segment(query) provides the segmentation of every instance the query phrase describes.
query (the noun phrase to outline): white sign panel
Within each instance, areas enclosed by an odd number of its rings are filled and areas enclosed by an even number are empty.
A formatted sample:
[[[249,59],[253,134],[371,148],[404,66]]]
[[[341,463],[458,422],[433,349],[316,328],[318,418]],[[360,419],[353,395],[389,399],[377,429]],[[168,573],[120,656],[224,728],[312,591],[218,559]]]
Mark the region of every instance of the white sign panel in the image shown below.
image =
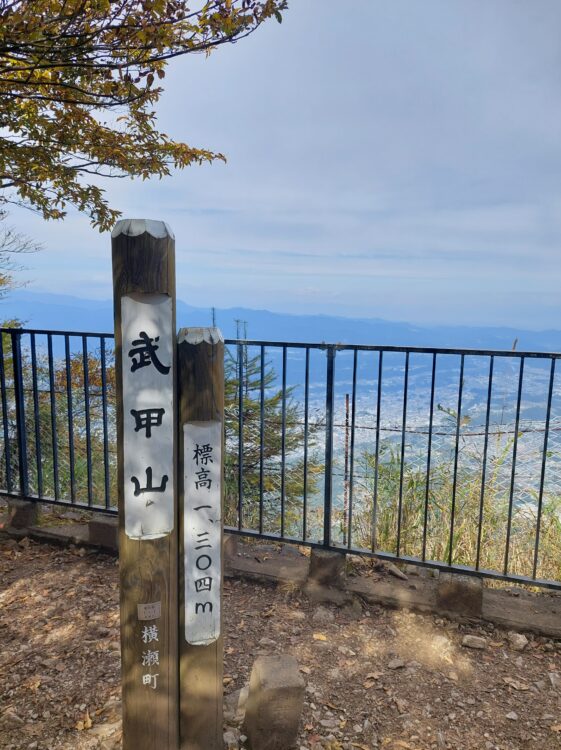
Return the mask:
[[[184,514],[185,640],[192,645],[207,645],[217,640],[220,634],[220,604],[222,565],[221,534],[221,502],[222,424],[218,421],[191,422],[184,425],[184,485],[185,489]]]
[[[122,297],[121,315],[122,327],[124,490],[125,530],[128,537],[135,539],[152,539],[162,537],[173,530],[174,524],[173,426],[174,422],[173,383],[173,357],[172,298],[162,294],[137,294]]]

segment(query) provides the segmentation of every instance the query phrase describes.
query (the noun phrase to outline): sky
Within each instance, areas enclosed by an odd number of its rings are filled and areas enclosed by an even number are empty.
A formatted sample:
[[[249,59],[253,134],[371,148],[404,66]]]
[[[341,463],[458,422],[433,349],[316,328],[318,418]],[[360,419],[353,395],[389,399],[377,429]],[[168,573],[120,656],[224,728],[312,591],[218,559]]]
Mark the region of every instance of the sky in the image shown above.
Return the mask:
[[[160,128],[176,139],[224,153],[228,163],[190,168],[165,180],[104,182],[110,202],[128,217],[167,220],[176,236],[178,298],[197,306],[266,308],[274,311],[382,318],[424,324],[506,325],[533,329],[561,327],[561,3],[557,0],[356,0],[348,4],[325,0],[292,0],[281,25],[272,20],[247,39],[217,50],[209,58],[191,55],[172,61],[165,80],[166,92],[158,108]],[[65,222],[47,223],[26,211],[14,210],[10,222],[45,244],[42,252],[27,258],[29,289],[99,298],[111,297],[110,237],[91,228],[86,217],[71,212]]]

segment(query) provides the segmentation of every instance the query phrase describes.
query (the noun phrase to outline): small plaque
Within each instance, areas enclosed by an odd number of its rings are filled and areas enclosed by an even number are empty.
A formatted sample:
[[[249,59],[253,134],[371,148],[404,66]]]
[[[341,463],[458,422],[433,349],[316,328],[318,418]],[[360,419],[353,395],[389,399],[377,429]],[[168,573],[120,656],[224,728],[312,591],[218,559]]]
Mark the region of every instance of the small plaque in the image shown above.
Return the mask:
[[[152,603],[140,604],[137,605],[138,617],[139,620],[144,621],[158,619],[161,615],[161,601]]]

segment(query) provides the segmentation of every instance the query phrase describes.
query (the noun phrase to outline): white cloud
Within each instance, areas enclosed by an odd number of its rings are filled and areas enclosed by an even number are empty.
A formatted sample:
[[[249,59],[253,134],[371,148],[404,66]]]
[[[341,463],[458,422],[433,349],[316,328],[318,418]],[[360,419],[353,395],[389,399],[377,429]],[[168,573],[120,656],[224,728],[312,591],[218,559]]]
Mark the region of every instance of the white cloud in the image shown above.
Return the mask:
[[[293,3],[281,26],[271,22],[245,41],[205,57],[176,59],[165,80],[167,91],[160,109],[161,128],[178,139],[227,153],[229,164],[190,169],[165,181],[119,181],[107,186],[112,202],[127,215],[164,219],[173,226],[178,241],[178,296],[194,304],[245,305],[428,321],[553,326],[561,319],[559,248],[561,244],[561,93],[559,89],[561,5],[555,0],[532,4],[516,0],[427,0],[423,2],[359,0],[343,9],[332,0]],[[72,216],[63,224],[49,226],[16,211],[30,233],[45,240],[47,251],[32,259],[37,287],[101,297],[111,294],[109,239],[88,228],[86,219]]]

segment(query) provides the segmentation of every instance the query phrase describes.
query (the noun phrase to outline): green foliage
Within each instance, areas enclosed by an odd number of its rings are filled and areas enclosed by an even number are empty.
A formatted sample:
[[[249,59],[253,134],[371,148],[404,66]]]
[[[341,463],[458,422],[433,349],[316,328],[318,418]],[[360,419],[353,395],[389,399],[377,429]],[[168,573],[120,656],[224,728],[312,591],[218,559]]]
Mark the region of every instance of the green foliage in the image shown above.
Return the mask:
[[[88,487],[91,483],[94,504],[103,505],[105,494],[104,441],[102,400],[101,363],[99,353],[90,353],[87,362],[88,389],[86,397],[85,372],[81,354],[74,354],[70,357],[68,372],[64,361],[53,361],[53,373],[49,373],[48,358],[40,352],[36,359],[37,380],[34,388],[32,362],[29,352],[22,352],[22,368],[29,489],[31,495],[41,495],[68,502],[88,503]],[[19,491],[19,460],[17,444],[17,419],[14,390],[14,372],[10,335],[3,334],[4,368],[7,399],[6,415],[13,491]],[[114,435],[109,424],[108,440],[109,454],[109,490],[112,504],[116,506],[116,457],[114,447]],[[106,388],[109,405],[114,403],[114,368],[110,365],[106,371]],[[7,488],[6,459],[4,451],[0,452],[0,485]],[[69,404],[73,415],[70,429],[68,417]],[[53,441],[53,424],[57,439]],[[88,452],[91,459],[88,471]]]
[[[427,560],[448,562],[452,543],[451,560],[453,564],[475,567],[477,559],[478,543],[480,548],[480,569],[503,571],[508,517],[509,493],[501,479],[509,465],[512,448],[512,437],[501,441],[498,436],[496,449],[488,461],[483,502],[481,507],[481,458],[465,446],[457,471],[455,494],[454,533],[451,541],[452,499],[454,495],[453,454],[433,456],[426,507],[426,529],[425,554]],[[382,443],[379,459],[376,501],[374,505],[374,482],[375,454],[365,449],[360,458],[358,471],[362,478],[357,491],[358,496],[354,514],[353,539],[357,547],[371,548],[371,514],[376,513],[376,549],[396,553],[401,467],[401,454],[390,444]],[[422,558],[425,529],[425,504],[427,497],[427,475],[424,467],[406,459],[403,468],[400,555]],[[509,573],[528,576],[532,575],[537,518],[537,491],[532,491],[534,502],[515,503],[513,507],[509,555]],[[545,492],[540,532],[540,552],[537,577],[561,581],[561,495]],[[480,512],[482,520],[481,540],[478,536]]]
[[[157,83],[164,79],[168,59],[189,53],[209,53],[218,46],[246,37],[268,18],[275,17],[279,22],[287,0],[214,0],[190,7],[182,0],[0,0],[0,204],[15,203],[36,209],[47,219],[63,218],[68,204],[86,213],[101,231],[110,228],[119,212],[109,207],[96,176],[164,177],[173,169],[225,157],[175,141],[157,129],[154,108],[163,90]]]

